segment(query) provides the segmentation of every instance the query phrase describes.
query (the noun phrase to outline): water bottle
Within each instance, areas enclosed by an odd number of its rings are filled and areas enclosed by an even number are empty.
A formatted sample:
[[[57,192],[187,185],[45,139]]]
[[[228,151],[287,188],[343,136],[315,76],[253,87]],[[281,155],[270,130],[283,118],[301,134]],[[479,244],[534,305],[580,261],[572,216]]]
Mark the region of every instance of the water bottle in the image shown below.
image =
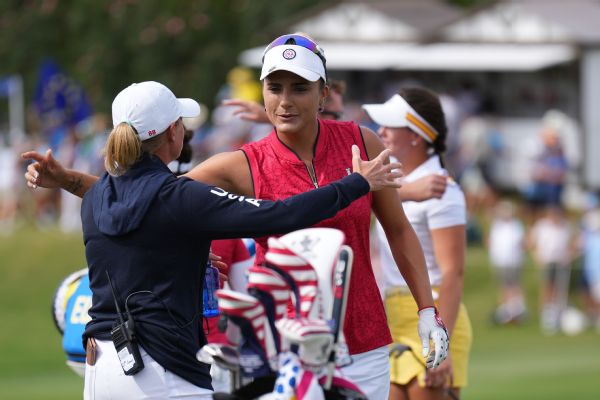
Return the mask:
[[[203,288],[203,317],[213,317],[219,315],[218,302],[215,291],[219,289],[219,272],[217,268],[213,266],[210,260],[208,260],[205,274],[205,278]]]

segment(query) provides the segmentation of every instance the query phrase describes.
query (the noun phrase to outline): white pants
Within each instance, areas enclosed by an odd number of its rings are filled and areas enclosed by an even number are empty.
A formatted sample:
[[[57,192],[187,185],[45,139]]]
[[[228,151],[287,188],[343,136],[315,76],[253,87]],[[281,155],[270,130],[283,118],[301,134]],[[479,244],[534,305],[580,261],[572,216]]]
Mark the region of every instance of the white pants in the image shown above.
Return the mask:
[[[171,399],[204,400],[212,399],[212,390],[201,388],[166,370],[149,356],[144,349],[140,347],[140,352],[145,366],[143,370],[132,376],[125,375],[120,364],[113,342],[96,340],[97,346],[96,364],[92,366],[86,364],[85,371],[84,400],[116,400],[121,399],[133,400],[142,399],[146,400]]]
[[[384,346],[377,349],[351,356],[353,363],[346,367],[342,368],[342,374],[359,387],[369,400],[387,400],[389,395],[390,385],[390,375],[389,352],[388,346]]]

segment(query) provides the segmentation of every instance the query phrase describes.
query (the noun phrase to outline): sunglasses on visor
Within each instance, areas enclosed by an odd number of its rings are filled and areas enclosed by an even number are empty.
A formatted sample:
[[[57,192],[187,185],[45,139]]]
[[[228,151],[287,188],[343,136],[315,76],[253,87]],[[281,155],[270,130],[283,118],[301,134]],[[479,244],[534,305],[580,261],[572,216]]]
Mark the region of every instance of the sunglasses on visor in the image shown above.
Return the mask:
[[[294,34],[289,34],[278,37],[274,40],[268,45],[263,53],[263,63],[264,61],[264,55],[270,50],[275,47],[285,45],[295,45],[303,47],[311,51],[317,55],[321,60],[325,68],[326,66],[326,60],[324,56],[324,52],[322,48],[317,44],[311,40],[306,37],[300,35]]]

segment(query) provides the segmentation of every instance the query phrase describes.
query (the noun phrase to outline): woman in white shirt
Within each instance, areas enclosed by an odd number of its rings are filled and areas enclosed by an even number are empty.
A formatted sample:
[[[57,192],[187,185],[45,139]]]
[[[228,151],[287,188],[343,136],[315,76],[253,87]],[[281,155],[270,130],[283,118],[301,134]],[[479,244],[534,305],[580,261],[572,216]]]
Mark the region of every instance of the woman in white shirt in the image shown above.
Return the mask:
[[[434,399],[459,398],[461,389],[467,383],[467,367],[472,337],[471,326],[465,307],[461,302],[466,242],[465,236],[466,214],[464,195],[457,183],[447,176],[442,159],[447,131],[444,114],[437,95],[429,90],[418,88],[402,89],[384,104],[363,105],[366,112],[381,127],[378,133],[386,146],[403,165],[405,175],[403,188],[399,189],[404,210],[419,239],[425,255],[429,275],[437,308],[450,333],[450,355],[436,370],[426,369],[421,353],[422,345],[418,335],[418,308],[411,296],[408,286],[392,256],[382,226],[377,226],[379,241],[381,264],[385,279],[385,299],[387,315],[394,342],[410,348],[398,356],[394,354],[390,357],[392,386],[389,399]],[[427,187],[441,176],[447,180],[444,194],[429,190],[429,196],[422,196],[428,191]]]

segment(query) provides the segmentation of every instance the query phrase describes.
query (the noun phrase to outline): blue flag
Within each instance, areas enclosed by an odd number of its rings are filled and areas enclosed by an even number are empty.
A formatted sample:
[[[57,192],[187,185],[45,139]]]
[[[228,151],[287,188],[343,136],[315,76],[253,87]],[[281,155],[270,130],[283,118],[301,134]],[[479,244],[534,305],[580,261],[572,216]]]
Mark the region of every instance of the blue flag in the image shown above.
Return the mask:
[[[0,97],[9,97],[12,91],[12,78],[10,77],[0,77]]]
[[[84,120],[92,115],[92,110],[90,105],[81,86],[63,72],[57,64],[49,60],[45,60],[41,65],[38,76],[38,81],[35,93],[34,100],[35,105],[39,113],[42,124],[44,130],[51,131],[75,124]]]

